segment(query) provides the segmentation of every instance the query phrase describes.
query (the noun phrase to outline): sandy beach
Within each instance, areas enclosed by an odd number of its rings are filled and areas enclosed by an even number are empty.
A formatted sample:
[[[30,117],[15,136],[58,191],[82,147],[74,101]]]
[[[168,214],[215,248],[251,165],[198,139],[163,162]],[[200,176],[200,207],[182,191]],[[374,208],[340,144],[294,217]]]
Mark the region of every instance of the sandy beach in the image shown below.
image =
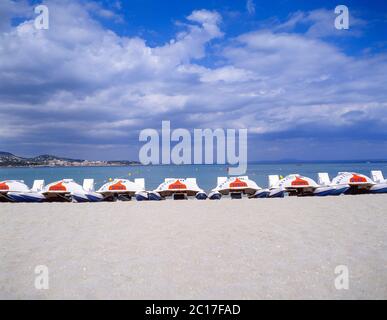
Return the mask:
[[[361,195],[336,197],[205,201],[126,202],[87,204],[6,204],[0,203],[0,299],[279,299],[387,299],[387,195]],[[34,285],[36,275],[34,271],[37,265],[46,265],[49,271],[49,290],[37,290]],[[349,271],[349,290],[336,290],[334,283],[337,276],[334,271],[337,265],[346,265]]]

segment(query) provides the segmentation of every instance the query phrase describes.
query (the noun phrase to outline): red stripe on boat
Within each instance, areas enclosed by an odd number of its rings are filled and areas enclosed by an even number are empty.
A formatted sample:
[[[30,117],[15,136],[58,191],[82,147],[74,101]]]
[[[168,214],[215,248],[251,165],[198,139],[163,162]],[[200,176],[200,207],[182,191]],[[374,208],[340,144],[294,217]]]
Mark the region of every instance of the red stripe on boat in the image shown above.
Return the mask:
[[[63,184],[63,182],[60,182],[56,184],[51,186],[49,189],[49,191],[67,191],[66,187]]]
[[[178,179],[177,181],[169,185],[168,189],[187,189],[187,186],[179,181]]]
[[[6,191],[4,190],[9,190],[9,186],[4,182],[5,183],[0,183],[0,190]]]
[[[305,180],[298,177],[296,177],[296,179],[292,181],[291,185],[294,186],[307,186],[309,185],[308,181]]]
[[[368,180],[364,177],[354,174],[353,173],[351,180],[350,178],[350,182],[357,183],[366,183],[367,181]]]
[[[247,183],[243,181],[239,180],[241,179],[236,178],[235,181],[231,182],[229,185],[230,188],[234,188],[247,187]]]
[[[118,182],[114,184],[109,187],[109,190],[119,190],[123,191],[121,190],[126,190],[126,186],[124,184],[123,185],[121,181]]]

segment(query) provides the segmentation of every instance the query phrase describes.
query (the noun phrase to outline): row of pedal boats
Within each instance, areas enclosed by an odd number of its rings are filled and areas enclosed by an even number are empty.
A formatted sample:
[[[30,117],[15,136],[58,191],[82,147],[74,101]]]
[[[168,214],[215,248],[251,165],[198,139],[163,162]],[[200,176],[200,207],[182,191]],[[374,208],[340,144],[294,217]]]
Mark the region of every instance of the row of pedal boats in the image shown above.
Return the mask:
[[[229,177],[218,177],[217,186],[207,194],[199,187],[195,178],[168,178],[152,191],[145,191],[145,179],[137,179],[133,181],[126,179],[114,179],[104,184],[96,191],[94,179],[85,179],[82,186],[72,179],[65,179],[45,185],[44,180],[35,180],[31,189],[22,180],[10,180],[0,181],[0,202],[89,202],[112,201],[127,201],[135,199],[138,201],[171,199],[175,200],[192,199],[204,200],[208,199],[213,200],[224,198],[238,199],[245,198],[278,198],[286,196],[336,196],[344,194],[387,193],[387,182],[381,171],[371,171],[371,178],[363,174],[352,172],[339,172],[337,176],[331,180],[328,173],[318,173],[318,183],[311,178],[296,174],[291,174],[285,177],[274,175],[268,177],[268,188],[261,188],[247,176]]]

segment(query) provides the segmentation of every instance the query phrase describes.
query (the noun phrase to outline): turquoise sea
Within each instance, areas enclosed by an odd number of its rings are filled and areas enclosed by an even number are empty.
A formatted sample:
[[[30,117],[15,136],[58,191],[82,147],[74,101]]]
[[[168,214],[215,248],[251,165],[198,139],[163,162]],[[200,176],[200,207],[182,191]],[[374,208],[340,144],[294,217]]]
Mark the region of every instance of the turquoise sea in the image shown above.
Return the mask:
[[[50,167],[28,168],[0,168],[0,180],[16,179],[24,180],[30,187],[35,179],[44,179],[46,183],[53,182],[65,178],[71,178],[82,184],[83,179],[87,178],[91,178],[95,179],[96,187],[100,186],[111,178],[126,178],[130,179],[139,178],[145,178],[146,189],[151,190],[155,188],[166,178],[177,178],[196,177],[200,187],[207,191],[215,187],[218,176],[227,176],[228,165],[153,165],[151,166],[107,167]],[[247,175],[261,187],[267,187],[267,175],[272,174],[285,175],[293,173],[298,173],[312,178],[317,180],[317,172],[328,172],[332,179],[340,171],[353,171],[364,174],[369,175],[371,170],[382,170],[385,176],[387,176],[387,162],[352,162],[320,163],[317,162],[313,163],[288,163],[248,164],[246,176]]]

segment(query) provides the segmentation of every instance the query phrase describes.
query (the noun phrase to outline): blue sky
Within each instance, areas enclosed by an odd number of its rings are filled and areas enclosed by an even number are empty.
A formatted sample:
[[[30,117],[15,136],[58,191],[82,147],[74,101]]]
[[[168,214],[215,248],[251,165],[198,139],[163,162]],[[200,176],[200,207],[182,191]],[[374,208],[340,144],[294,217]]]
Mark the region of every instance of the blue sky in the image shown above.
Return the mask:
[[[143,128],[161,128],[161,120],[170,120],[173,128],[249,128],[248,160],[277,160],[287,158],[314,160],[387,158],[387,39],[387,5],[385,1],[257,1],[172,0],[168,1],[139,0],[125,1],[43,1],[50,9],[50,30],[36,30],[33,25],[34,7],[42,2],[2,0],[0,6],[0,149],[26,156],[47,153],[90,159],[137,159],[139,146],[138,133]],[[334,25],[334,7],[340,4],[348,6],[350,13],[350,30],[335,30]]]

